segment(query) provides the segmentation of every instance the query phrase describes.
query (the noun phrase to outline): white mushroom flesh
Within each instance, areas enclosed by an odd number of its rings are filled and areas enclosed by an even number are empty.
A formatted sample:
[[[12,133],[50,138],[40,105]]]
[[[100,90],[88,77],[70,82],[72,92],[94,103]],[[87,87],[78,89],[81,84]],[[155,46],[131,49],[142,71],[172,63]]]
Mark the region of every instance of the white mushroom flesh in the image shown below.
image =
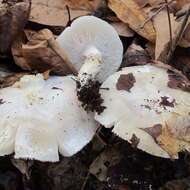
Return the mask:
[[[178,89],[168,88],[169,75],[165,69],[149,65],[143,66],[127,67],[109,77],[102,85],[101,95],[104,100],[103,104],[106,108],[100,115],[96,114],[95,119],[107,128],[114,126],[113,132],[123,139],[131,142],[132,137],[136,137],[139,141],[137,147],[153,155],[161,157],[170,158],[168,157],[177,158],[178,156],[177,152],[184,150],[190,150],[190,93]],[[159,139],[156,135],[160,136],[154,130],[159,129],[160,125],[162,132],[167,129],[169,134],[168,136],[170,140],[165,142],[164,139],[167,135],[158,143]],[[153,134],[147,133],[152,129]],[[104,90],[105,88],[109,88],[109,90]],[[172,145],[171,142],[175,142]]]
[[[85,58],[84,63],[81,67],[78,74],[78,77],[80,81],[80,83],[83,87],[86,84],[88,84],[88,80],[91,79],[93,80],[100,71],[101,69],[101,65],[102,57],[100,52],[94,47],[90,47],[84,54]]]
[[[79,102],[76,95],[76,83],[73,81],[72,76],[62,77],[51,77],[47,80],[44,80],[42,75],[39,74],[35,76],[31,75],[26,75],[18,82],[17,82],[12,86],[0,90],[0,108],[1,112],[0,125],[0,156],[6,155],[15,152],[15,158],[26,158],[53,162],[59,160],[58,150],[64,156],[71,156],[81,150],[92,138],[95,133],[97,126],[92,114],[88,114],[84,111]]]

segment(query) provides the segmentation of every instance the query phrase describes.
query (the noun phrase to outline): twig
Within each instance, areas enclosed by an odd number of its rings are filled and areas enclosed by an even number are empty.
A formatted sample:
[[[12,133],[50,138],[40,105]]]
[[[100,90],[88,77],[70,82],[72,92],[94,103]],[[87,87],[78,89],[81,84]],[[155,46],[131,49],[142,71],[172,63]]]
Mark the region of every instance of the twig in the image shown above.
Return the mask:
[[[170,50],[166,59],[166,64],[169,64],[171,61],[173,57],[174,53],[174,52],[176,48],[184,33],[185,27],[187,23],[188,19],[190,15],[190,7],[189,5],[188,12],[187,10],[186,15],[184,19],[180,29],[173,44],[171,49]]]
[[[83,184],[81,188],[81,190],[84,190],[86,186],[88,179],[90,175],[90,174],[89,170],[86,176]]]
[[[137,30],[143,29],[146,24],[150,21],[158,14],[164,9],[167,7],[165,6],[167,6],[173,1],[171,1],[169,2],[158,9],[156,12],[152,13],[152,15],[148,16],[150,17],[146,19],[145,22],[137,27]]]
[[[185,11],[183,12],[178,13],[174,16],[176,16],[176,19],[180,19],[179,18],[186,15],[187,11]]]
[[[78,72],[71,61],[69,59],[67,55],[63,49],[61,48],[60,47],[58,43],[56,43],[58,42],[52,39],[49,39],[47,40],[49,44],[50,44],[52,49],[58,56],[62,58],[65,64],[72,73],[72,74],[77,75],[78,73]]]
[[[71,23],[71,17],[70,10],[68,5],[66,5],[66,7],[68,14],[68,20],[67,25],[70,25]]]
[[[172,27],[171,22],[170,11],[168,5],[168,0],[165,0],[167,12],[169,25],[170,41],[170,48],[172,48],[172,42],[173,44],[172,39],[173,41],[172,32]]]

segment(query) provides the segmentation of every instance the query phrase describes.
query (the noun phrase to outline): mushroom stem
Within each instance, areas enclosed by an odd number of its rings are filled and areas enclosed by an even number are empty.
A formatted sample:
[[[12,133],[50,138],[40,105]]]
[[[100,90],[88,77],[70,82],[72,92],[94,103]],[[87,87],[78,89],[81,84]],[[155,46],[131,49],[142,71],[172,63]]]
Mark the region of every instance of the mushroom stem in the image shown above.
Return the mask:
[[[87,84],[89,83],[87,82],[91,79],[93,80],[98,73],[100,72],[102,63],[102,57],[100,51],[95,47],[93,46],[89,48],[84,52],[85,59],[84,63],[80,69],[79,72],[78,76],[81,86],[81,87]]]

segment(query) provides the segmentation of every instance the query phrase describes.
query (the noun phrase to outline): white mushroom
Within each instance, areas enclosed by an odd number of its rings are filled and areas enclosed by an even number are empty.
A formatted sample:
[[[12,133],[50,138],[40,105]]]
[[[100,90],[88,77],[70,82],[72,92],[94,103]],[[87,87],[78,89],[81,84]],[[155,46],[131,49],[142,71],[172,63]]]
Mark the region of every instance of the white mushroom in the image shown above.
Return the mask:
[[[73,76],[61,77],[51,77],[46,81],[41,74],[35,75],[25,75],[20,81],[15,83],[14,85],[0,90],[0,110],[1,115],[0,122],[0,157],[15,152],[15,158],[35,159],[37,160],[54,162],[59,160],[58,150],[63,156],[71,156],[83,148],[92,138],[95,133],[97,127],[92,115],[89,113],[87,114],[81,107],[76,95],[76,84],[71,77]]]
[[[57,41],[64,50],[73,64],[79,72],[78,76],[80,82],[82,86],[88,83],[89,79],[93,79],[95,78],[101,82],[105,80],[108,76],[116,71],[119,67],[122,61],[123,47],[118,35],[114,28],[106,22],[96,17],[92,16],[83,16],[75,20],[71,25],[71,27],[67,27],[57,39]]]
[[[107,108],[100,114],[96,114],[95,119],[107,128],[114,126],[113,132],[123,139],[136,144],[138,148],[156,156],[168,158],[177,158],[180,151],[186,150],[190,151],[190,83],[178,73],[172,72],[167,72],[167,69],[161,68],[151,65],[127,67],[112,75],[104,82],[100,91],[101,95],[104,100],[103,106]],[[110,90],[105,90],[106,87]]]

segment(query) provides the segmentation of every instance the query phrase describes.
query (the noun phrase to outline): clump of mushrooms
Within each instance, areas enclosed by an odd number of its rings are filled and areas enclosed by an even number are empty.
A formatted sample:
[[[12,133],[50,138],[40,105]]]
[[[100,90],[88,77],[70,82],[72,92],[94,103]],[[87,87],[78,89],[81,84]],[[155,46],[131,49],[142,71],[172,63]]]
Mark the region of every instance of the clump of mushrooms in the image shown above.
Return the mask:
[[[15,158],[35,159],[37,160],[54,162],[59,160],[58,150],[63,156],[71,156],[83,148],[92,138],[95,133],[97,126],[91,114],[84,111],[77,98],[75,90],[76,86],[75,81],[71,80],[71,76],[61,77],[51,77],[47,80],[44,80],[43,75],[40,74],[36,75],[26,75],[12,86],[0,90],[0,107],[1,111],[0,128],[0,157],[15,152]]]
[[[190,82],[181,74],[168,66],[161,67],[159,66],[147,64],[147,65],[136,66],[123,68],[122,70],[113,74],[102,84],[101,88],[107,88],[110,90],[99,90],[104,101],[103,104],[106,108],[101,114],[96,114],[95,119],[107,128],[114,126],[113,131],[114,133],[123,139],[135,144],[140,149],[156,156],[167,158],[178,158],[178,153],[185,150],[190,151]]]
[[[0,90],[0,107],[1,111],[0,128],[0,157],[15,152],[15,158],[35,159],[37,160],[54,162],[59,160],[59,152],[64,156],[71,156],[80,150],[91,140],[95,133],[97,128],[97,124],[94,118],[93,112],[86,112],[82,107],[82,103],[78,100],[77,93],[76,83],[73,75],[62,77],[51,76],[48,80],[44,80],[43,75],[40,74],[36,75],[25,75],[17,82],[12,86]],[[95,78],[101,82],[118,69],[121,63],[123,49],[122,44],[116,31],[109,24],[102,20],[92,16],[85,16],[77,19],[59,36],[57,40],[68,55],[74,66],[79,70],[78,79],[81,86],[86,86],[90,80],[95,80]],[[94,90],[99,92],[99,86],[95,82],[93,86]],[[94,95],[92,92],[92,99]],[[100,98],[98,94],[97,98]]]
[[[78,83],[78,95],[80,100],[85,101],[84,95],[88,94],[92,94],[91,91],[94,87],[97,87],[97,83],[95,80],[102,82],[111,74],[115,72],[119,67],[122,61],[123,47],[118,35],[114,28],[106,22],[96,17],[92,16],[84,16],[80,17],[73,22],[70,27],[67,27],[57,39],[57,41],[64,50],[73,64],[73,65],[78,71],[78,75],[77,79]],[[89,106],[90,100],[86,103],[88,108]],[[89,100],[89,97],[85,98]],[[99,100],[98,103],[102,103]],[[88,91],[89,93],[85,92]]]

